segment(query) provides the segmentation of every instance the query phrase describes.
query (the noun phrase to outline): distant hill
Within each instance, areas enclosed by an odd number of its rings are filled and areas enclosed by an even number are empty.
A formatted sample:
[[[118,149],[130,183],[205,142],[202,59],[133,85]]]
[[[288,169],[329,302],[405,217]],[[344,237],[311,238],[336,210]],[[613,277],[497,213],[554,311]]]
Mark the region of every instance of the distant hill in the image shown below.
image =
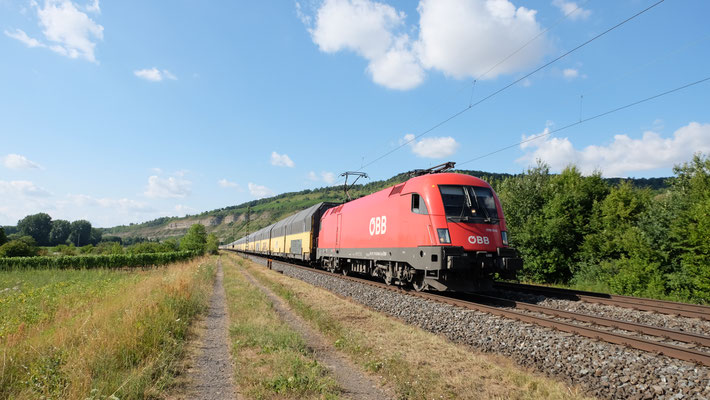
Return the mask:
[[[184,235],[192,224],[199,223],[207,227],[207,232],[216,234],[222,243],[228,243],[244,235],[248,230],[252,232],[319,202],[343,202],[345,198],[343,185],[296,192],[284,193],[276,196],[248,202],[184,217],[165,217],[138,224],[124,225],[103,229],[104,236],[114,235],[124,238],[144,238],[152,240],[161,240]],[[409,175],[405,172],[386,180],[354,185],[350,190],[351,198],[357,198],[405,181]],[[480,177],[495,187],[503,180],[514,175],[470,170],[455,170],[458,172]],[[628,179],[636,186],[657,190],[665,188],[667,178],[643,178],[639,179]],[[617,184],[623,179],[611,178],[606,180],[613,185]],[[246,215],[249,208],[249,222],[247,227]]]

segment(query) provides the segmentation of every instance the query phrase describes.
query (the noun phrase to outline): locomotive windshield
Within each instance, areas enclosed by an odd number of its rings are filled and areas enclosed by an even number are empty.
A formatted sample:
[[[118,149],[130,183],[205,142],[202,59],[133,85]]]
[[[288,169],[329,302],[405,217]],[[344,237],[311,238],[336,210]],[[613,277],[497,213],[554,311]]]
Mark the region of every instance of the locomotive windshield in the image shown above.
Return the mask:
[[[447,219],[457,222],[476,222],[497,223],[499,219],[492,191],[488,188],[471,186],[447,185],[439,185],[440,194],[441,193]]]

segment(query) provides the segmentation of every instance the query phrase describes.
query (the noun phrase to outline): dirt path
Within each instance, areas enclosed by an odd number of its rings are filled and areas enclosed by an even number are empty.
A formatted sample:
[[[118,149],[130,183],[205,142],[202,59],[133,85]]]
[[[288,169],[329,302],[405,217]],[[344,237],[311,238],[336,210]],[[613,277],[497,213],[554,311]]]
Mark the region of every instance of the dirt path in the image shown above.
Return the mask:
[[[228,338],[228,319],[223,282],[223,273],[221,260],[217,260],[217,273],[208,313],[195,345],[196,352],[189,375],[189,381],[184,399],[235,399],[239,398],[233,381],[234,372],[230,354],[230,348]]]
[[[247,271],[242,270],[246,278],[254,285],[264,292],[273,303],[275,309],[281,318],[293,329],[303,336],[308,348],[312,350],[315,359],[330,371],[344,392],[344,397],[354,399],[385,399],[394,397],[378,387],[375,381],[366,375],[351,362],[336,351],[326,338],[322,334],[311,328],[307,322],[293,312],[287,304],[279,297],[252,277]]]

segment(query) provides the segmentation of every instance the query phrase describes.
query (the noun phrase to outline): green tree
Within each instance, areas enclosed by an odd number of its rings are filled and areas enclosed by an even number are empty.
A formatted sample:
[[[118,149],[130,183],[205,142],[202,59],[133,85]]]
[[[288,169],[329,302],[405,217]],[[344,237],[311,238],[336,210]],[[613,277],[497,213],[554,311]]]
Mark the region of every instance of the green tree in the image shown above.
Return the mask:
[[[8,242],[5,232],[5,231],[3,227],[0,227],[0,246]]]
[[[49,235],[49,241],[51,245],[56,245],[65,244],[71,232],[71,225],[69,221],[63,220],[53,220],[51,224],[52,226]]]
[[[91,237],[91,231],[92,227],[90,222],[85,220],[78,220],[71,223],[71,232],[69,236],[69,239],[71,243],[75,244],[75,246],[80,247],[90,243]]]
[[[180,241],[180,250],[196,251],[204,255],[206,245],[206,241],[207,237],[206,230],[204,226],[200,224],[193,224],[188,230],[186,234]]]
[[[96,228],[91,228],[89,242],[94,245],[98,245],[101,242],[102,238],[102,234],[103,234],[101,230]]]
[[[210,233],[207,237],[206,242],[206,251],[210,254],[218,254],[219,246],[219,241],[215,234]]]
[[[680,205],[680,211],[677,217],[671,222],[670,231],[670,236],[673,240],[674,251],[672,255],[677,257],[679,266],[669,277],[673,286],[672,290],[681,296],[697,301],[710,302],[710,158],[701,154],[696,154],[690,162],[674,167],[675,178],[671,180],[673,191],[679,194],[677,198]]]
[[[49,235],[52,228],[51,217],[45,213],[37,213],[39,214],[29,215],[19,221],[17,225],[20,233],[24,236],[32,236],[40,246],[45,246],[50,244]]]

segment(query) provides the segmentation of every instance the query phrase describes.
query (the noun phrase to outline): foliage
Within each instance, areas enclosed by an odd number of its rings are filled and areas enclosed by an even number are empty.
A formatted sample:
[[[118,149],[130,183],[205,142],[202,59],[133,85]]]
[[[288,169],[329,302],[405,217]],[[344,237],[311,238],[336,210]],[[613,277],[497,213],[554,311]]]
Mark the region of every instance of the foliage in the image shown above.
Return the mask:
[[[209,254],[218,254],[219,250],[219,241],[215,234],[210,234],[207,236],[206,243],[206,252]]]
[[[98,268],[131,268],[164,265],[180,261],[188,260],[202,254],[194,251],[177,251],[179,252],[161,253],[127,254],[93,255],[71,256],[56,256],[0,258],[0,270],[23,269],[43,268],[52,269],[83,268],[87,269]]]
[[[58,245],[65,244],[67,241],[71,232],[71,225],[69,221],[63,220],[53,220],[51,223],[52,227],[49,234],[49,238],[50,244],[54,245]]]
[[[26,237],[18,240],[13,240],[4,244],[5,245],[0,246],[0,257],[31,257],[37,254],[37,247],[32,245],[33,241],[26,240],[26,238],[32,239],[30,237]]]
[[[41,246],[45,246],[50,244],[49,237],[51,229],[52,229],[51,218],[47,213],[37,213],[39,214],[29,215],[18,222],[17,226],[20,233],[24,236],[31,236]]]
[[[78,247],[91,243],[91,231],[92,227],[90,222],[85,220],[78,220],[71,223],[71,231],[69,237],[69,241],[73,243]]]
[[[189,229],[187,233],[180,241],[180,249],[186,251],[193,251],[204,255],[207,240],[207,236],[205,227],[201,224],[193,224]]]
[[[6,243],[7,243],[8,240],[3,227],[0,227],[0,246]]]

